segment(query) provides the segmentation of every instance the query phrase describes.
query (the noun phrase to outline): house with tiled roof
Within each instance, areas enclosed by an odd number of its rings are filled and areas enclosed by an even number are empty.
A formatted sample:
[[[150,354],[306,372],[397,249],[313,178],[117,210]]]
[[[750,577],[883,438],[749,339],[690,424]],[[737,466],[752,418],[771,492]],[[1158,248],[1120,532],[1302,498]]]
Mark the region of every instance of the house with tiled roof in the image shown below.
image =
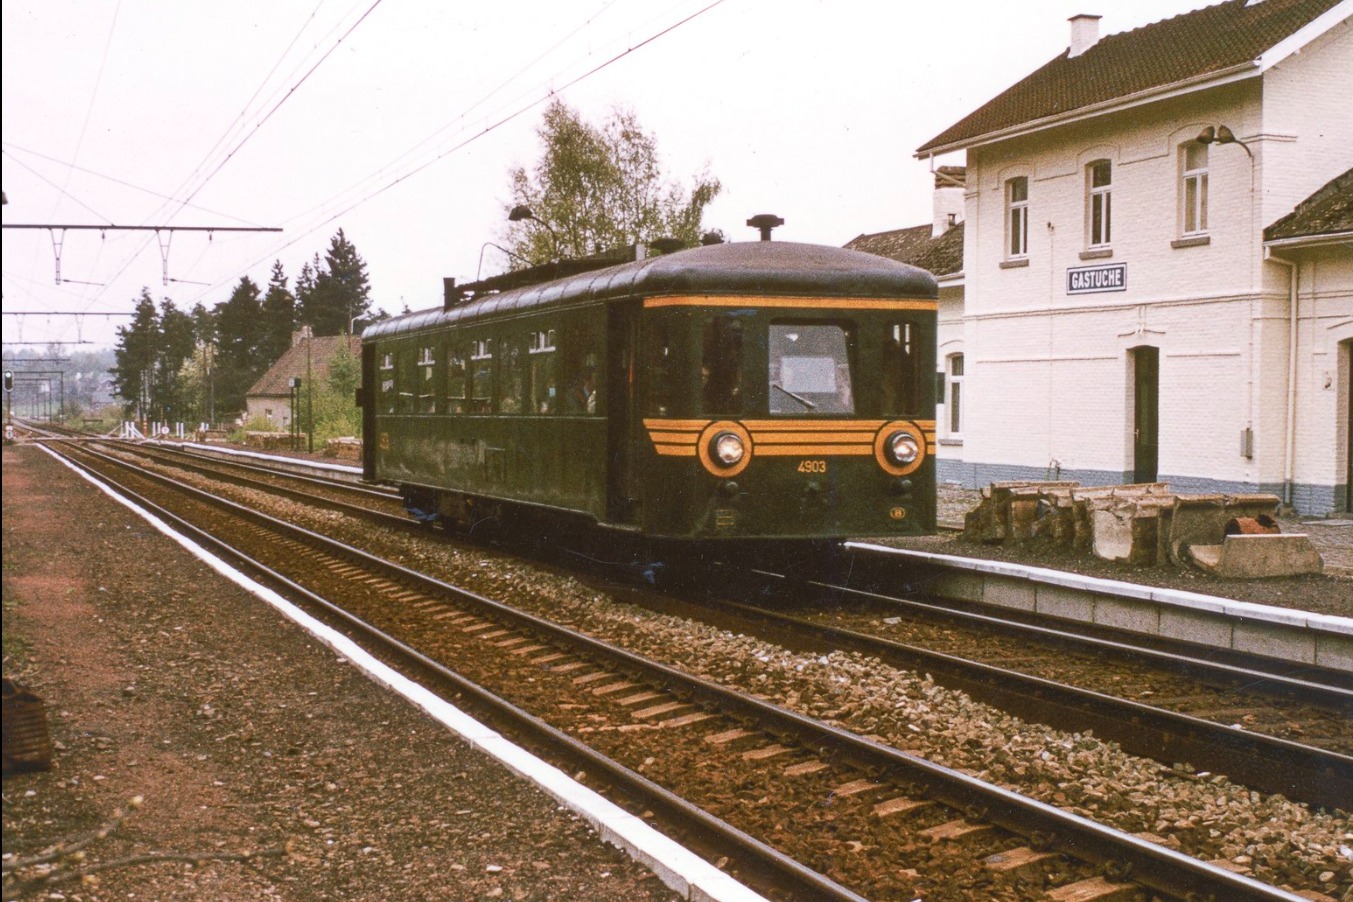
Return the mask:
[[[277,431],[289,430],[292,420],[293,384],[305,388],[307,377],[320,386],[327,382],[330,365],[338,355],[345,351],[356,360],[361,360],[361,338],[355,335],[313,336],[309,325],[293,333],[291,345],[282,355],[256,382],[246,394],[246,422],[267,422]],[[302,411],[297,419],[304,425],[306,415]]]
[[[1100,37],[1097,16],[1074,16],[1068,49],[918,148],[916,156],[932,166],[961,152],[965,163],[960,305],[941,321],[939,369],[947,375],[939,426],[941,478],[975,487],[1000,479],[1075,479],[1087,485],[1164,480],[1177,491],[1269,491],[1305,515],[1353,510],[1353,436],[1353,254],[1349,207],[1353,133],[1347,90],[1353,71],[1353,0],[1228,0],[1127,32]]]

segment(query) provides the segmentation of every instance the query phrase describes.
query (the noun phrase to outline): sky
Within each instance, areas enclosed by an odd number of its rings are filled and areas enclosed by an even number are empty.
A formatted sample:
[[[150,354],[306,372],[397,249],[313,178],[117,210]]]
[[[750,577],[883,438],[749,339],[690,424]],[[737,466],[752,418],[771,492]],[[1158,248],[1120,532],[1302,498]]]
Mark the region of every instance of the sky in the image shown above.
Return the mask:
[[[243,275],[264,287],[277,260],[290,280],[342,230],[367,263],[374,307],[393,313],[439,306],[444,275],[463,282],[504,271],[510,260],[487,242],[503,244],[511,167],[532,167],[542,150],[536,133],[544,107],[554,95],[597,124],[618,106],[630,109],[655,139],[668,177],[687,187],[706,169],[724,184],[703,223],[737,241],[757,239],[746,218],[768,212],[786,219],[774,238],[839,246],[860,234],[926,223],[931,219],[931,161],[914,158],[915,149],[1066,48],[1073,14],[1101,14],[1100,35],[1122,32],[1210,4],[1196,0],[890,0],[494,0],[472,3],[423,0],[251,0],[235,3],[158,0],[5,0],[2,7],[3,272],[4,354],[60,342],[63,352],[110,347],[132,308],[144,289],[184,310],[223,302]],[[280,228],[279,232],[12,229],[17,224]],[[962,154],[934,161],[961,165]]]

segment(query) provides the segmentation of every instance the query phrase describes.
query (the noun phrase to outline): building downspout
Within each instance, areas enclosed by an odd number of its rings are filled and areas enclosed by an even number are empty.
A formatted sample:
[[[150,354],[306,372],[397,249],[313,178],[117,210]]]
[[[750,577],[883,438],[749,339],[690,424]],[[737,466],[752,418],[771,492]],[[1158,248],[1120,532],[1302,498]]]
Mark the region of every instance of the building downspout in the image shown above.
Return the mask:
[[[1289,507],[1293,506],[1294,478],[1295,421],[1297,384],[1297,345],[1298,303],[1298,267],[1297,262],[1274,255],[1270,247],[1264,248],[1264,260],[1287,267],[1289,274],[1289,347],[1288,354],[1284,470],[1284,503]]]

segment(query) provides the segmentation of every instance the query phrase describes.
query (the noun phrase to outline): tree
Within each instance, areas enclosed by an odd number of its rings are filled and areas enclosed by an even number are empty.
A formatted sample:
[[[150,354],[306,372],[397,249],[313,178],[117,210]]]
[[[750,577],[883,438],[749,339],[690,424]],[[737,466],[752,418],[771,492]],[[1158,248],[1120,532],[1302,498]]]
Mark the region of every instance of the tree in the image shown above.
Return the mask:
[[[150,391],[154,373],[159,336],[159,315],[147,288],[143,288],[141,295],[137,301],[132,321],[129,325],[117,329],[118,343],[115,349],[115,363],[112,371],[117,392],[124,400],[126,413],[135,413],[138,419],[144,419],[150,411]]]
[[[248,276],[243,276],[228,300],[217,306],[215,320],[218,342],[215,380],[217,409],[224,411],[244,410],[246,392],[267,366],[260,353],[260,345],[262,336],[260,290]]]
[[[296,297],[287,289],[287,280],[280,260],[274,263],[268,287],[262,302],[262,314],[263,320],[260,353],[263,359],[270,364],[279,359],[291,345],[292,337],[296,327],[297,313]]]
[[[663,175],[654,137],[644,132],[633,112],[617,107],[599,127],[588,124],[572,109],[556,98],[546,110],[538,133],[545,150],[531,174],[522,166],[509,171],[513,204],[529,206],[540,223],[524,220],[509,225],[503,238],[513,252],[537,264],[561,257],[579,257],[656,238],[675,238],[693,246],[700,241],[703,210],[722,190],[719,180],[706,172],[696,176],[689,192]]]
[[[178,310],[170,299],[166,298],[161,302],[159,322],[159,339],[156,351],[155,372],[153,383],[153,414],[163,421],[181,420],[188,415],[191,402],[196,400],[185,393],[178,377],[184,361],[192,357],[196,344],[194,322],[190,315]]]
[[[322,264],[317,256],[308,274],[304,267],[297,281],[297,298],[299,302],[301,321],[311,326],[316,336],[348,334],[352,320],[367,315],[371,305],[369,281],[365,263],[341,228],[332,239]]]

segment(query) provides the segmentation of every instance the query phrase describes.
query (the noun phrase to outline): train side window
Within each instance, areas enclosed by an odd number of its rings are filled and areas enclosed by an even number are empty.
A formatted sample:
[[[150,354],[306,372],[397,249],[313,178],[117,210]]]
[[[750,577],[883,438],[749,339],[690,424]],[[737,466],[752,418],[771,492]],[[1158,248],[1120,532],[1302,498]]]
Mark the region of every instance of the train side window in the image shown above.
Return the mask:
[[[415,396],[417,381],[416,354],[411,350],[397,352],[396,366],[397,412],[403,414],[409,414],[415,412]]]
[[[555,330],[551,329],[532,332],[530,338],[529,358],[530,364],[530,390],[531,398],[529,412],[539,414],[551,414],[557,411],[558,403],[555,376]]]
[[[924,350],[920,344],[921,330],[917,324],[906,321],[891,324],[884,345],[881,356],[883,413],[888,415],[917,414],[920,410],[920,396],[923,374]]]
[[[395,376],[395,359],[393,353],[387,352],[381,355],[379,370],[380,396],[380,409],[383,413],[390,414],[395,413],[397,394]]]
[[[499,398],[497,412],[507,414],[521,413],[524,399],[525,362],[521,353],[521,346],[509,339],[502,339],[501,344]]]
[[[791,323],[772,323],[769,328],[768,387],[769,413],[779,415],[831,414],[853,414],[855,408],[850,365],[850,337],[846,329],[838,325]]]
[[[738,415],[744,412],[741,385],[743,368],[744,326],[741,319],[731,314],[721,314],[710,317],[704,327],[701,384],[704,413],[718,415]]]
[[[429,345],[420,349],[417,367],[416,406],[416,413],[436,413],[435,349]]]
[[[466,404],[468,397],[469,374],[467,368],[467,356],[464,347],[453,347],[448,353],[447,364],[446,397],[447,397],[446,412],[452,414],[460,414],[466,412]]]
[[[493,354],[491,341],[484,339],[474,341],[471,356],[471,399],[469,407],[469,413],[482,414],[489,413],[493,394]]]
[[[589,312],[571,319],[559,342],[560,368],[559,376],[563,391],[560,405],[564,414],[574,416],[595,415],[605,408],[599,402],[598,392],[601,382],[598,348],[604,345],[602,338],[603,320]]]

